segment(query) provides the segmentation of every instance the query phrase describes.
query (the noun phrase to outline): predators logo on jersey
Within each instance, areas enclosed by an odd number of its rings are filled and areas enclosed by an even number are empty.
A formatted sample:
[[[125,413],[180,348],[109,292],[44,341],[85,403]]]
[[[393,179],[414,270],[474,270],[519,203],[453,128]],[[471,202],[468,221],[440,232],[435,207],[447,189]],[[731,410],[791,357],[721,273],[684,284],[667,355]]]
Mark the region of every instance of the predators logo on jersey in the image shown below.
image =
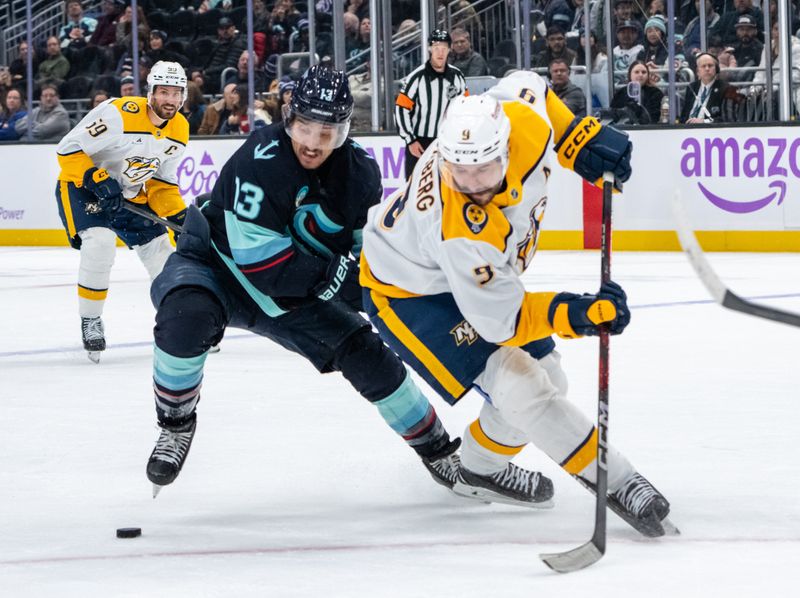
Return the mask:
[[[488,222],[488,216],[485,210],[481,207],[473,203],[466,203],[464,206],[464,218],[470,230],[475,234],[479,234],[485,227]]]
[[[148,158],[136,157],[126,158],[127,166],[123,169],[123,174],[131,183],[140,183],[146,181],[158,171],[161,163],[160,159],[156,157]]]
[[[122,105],[121,110],[133,114],[137,114],[140,110],[139,106],[135,102],[131,101],[127,101]]]
[[[470,323],[464,320],[455,327],[449,332],[454,338],[456,346],[460,346],[465,342],[469,345],[471,345],[480,337]]]

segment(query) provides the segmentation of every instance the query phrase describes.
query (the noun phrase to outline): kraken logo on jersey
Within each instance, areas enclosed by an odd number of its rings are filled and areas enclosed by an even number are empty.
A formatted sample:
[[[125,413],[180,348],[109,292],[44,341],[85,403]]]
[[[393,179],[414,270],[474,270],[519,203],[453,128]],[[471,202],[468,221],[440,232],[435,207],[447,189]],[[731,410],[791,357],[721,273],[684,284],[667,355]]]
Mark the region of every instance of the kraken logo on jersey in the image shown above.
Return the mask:
[[[481,207],[473,203],[465,203],[463,214],[468,226],[473,233],[477,235],[483,230],[488,222],[488,216],[485,210]]]
[[[473,344],[480,337],[470,323],[465,320],[461,322],[450,331],[450,334],[453,335],[456,345],[461,346],[465,341],[469,345]]]
[[[127,101],[122,105],[121,109],[126,112],[134,114],[138,113],[140,109],[136,103],[132,101]]]
[[[160,159],[156,157],[150,158],[135,157],[131,158],[125,158],[127,165],[122,174],[132,183],[138,183],[146,181],[158,171],[161,163]]]

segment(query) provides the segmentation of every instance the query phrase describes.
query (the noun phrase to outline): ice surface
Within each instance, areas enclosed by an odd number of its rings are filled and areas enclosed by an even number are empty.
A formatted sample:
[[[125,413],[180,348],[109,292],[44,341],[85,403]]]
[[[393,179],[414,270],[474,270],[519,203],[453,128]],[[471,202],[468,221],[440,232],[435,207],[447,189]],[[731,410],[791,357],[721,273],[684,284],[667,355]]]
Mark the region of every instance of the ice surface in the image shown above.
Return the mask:
[[[78,253],[65,248],[1,248],[0,263],[0,596],[56,596],[487,597],[794,596],[800,575],[800,447],[800,330],[731,312],[712,303],[681,253],[615,253],[612,274],[628,291],[634,317],[628,331],[611,342],[610,437],[673,503],[672,519],[684,534],[648,542],[610,513],[608,554],[594,567],[566,576],[551,572],[536,556],[541,552],[565,550],[589,540],[593,524],[593,498],[531,446],[517,460],[550,474],[556,484],[556,507],[548,512],[482,505],[456,498],[432,482],[415,456],[338,374],[319,376],[310,365],[265,339],[230,329],[221,352],[208,358],[196,438],[183,475],[154,501],[143,470],[157,434],[151,388],[152,310],[145,271],[132,252],[119,249],[104,317],[109,347],[98,366],[89,362],[81,348],[75,287]],[[731,253],[708,256],[724,281],[743,296],[800,313],[800,255]],[[541,252],[525,279],[531,289],[589,291],[599,286],[598,252]],[[560,341],[572,399],[595,418],[597,340]],[[481,400],[471,394],[453,409],[434,397],[436,409],[455,436],[476,416]],[[142,526],[142,538],[116,539],[116,527]]]

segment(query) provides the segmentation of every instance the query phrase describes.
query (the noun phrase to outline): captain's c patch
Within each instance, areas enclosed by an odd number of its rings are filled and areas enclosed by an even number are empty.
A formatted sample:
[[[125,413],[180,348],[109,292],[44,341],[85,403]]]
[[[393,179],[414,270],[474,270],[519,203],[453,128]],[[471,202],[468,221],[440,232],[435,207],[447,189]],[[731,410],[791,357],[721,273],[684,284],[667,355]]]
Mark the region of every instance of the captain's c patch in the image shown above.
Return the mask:
[[[476,204],[472,203],[467,203],[464,205],[463,212],[464,218],[471,232],[477,235],[483,230],[488,222],[488,215],[484,209]]]

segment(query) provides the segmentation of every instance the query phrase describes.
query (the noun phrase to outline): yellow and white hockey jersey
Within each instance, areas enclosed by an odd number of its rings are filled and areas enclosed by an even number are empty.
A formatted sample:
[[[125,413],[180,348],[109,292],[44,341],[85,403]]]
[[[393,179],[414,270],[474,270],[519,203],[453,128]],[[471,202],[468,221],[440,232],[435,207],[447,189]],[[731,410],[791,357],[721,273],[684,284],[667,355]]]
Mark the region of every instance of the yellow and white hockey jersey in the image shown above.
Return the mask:
[[[500,100],[511,123],[509,146],[509,164],[503,188],[486,207],[481,207],[440,181],[438,166],[438,142],[434,142],[422,156],[409,182],[381,204],[370,209],[363,236],[361,285],[393,298],[452,293],[461,312],[482,338],[490,342],[518,346],[553,333],[543,314],[555,293],[526,293],[519,276],[528,266],[534,254],[547,201],[546,186],[552,149],[575,117],[537,74],[520,71],[504,79],[488,93]]]
[[[124,97],[105,101],[92,110],[59,142],[57,150],[61,171],[58,180],[69,182],[81,188],[84,174],[91,167],[105,168],[121,185],[125,198],[136,203],[146,203],[157,214],[162,217],[174,215],[184,209],[185,205],[178,188],[177,169],[189,138],[189,125],[179,112],[161,128],[152,124],[147,114],[147,99],[142,97]]]

